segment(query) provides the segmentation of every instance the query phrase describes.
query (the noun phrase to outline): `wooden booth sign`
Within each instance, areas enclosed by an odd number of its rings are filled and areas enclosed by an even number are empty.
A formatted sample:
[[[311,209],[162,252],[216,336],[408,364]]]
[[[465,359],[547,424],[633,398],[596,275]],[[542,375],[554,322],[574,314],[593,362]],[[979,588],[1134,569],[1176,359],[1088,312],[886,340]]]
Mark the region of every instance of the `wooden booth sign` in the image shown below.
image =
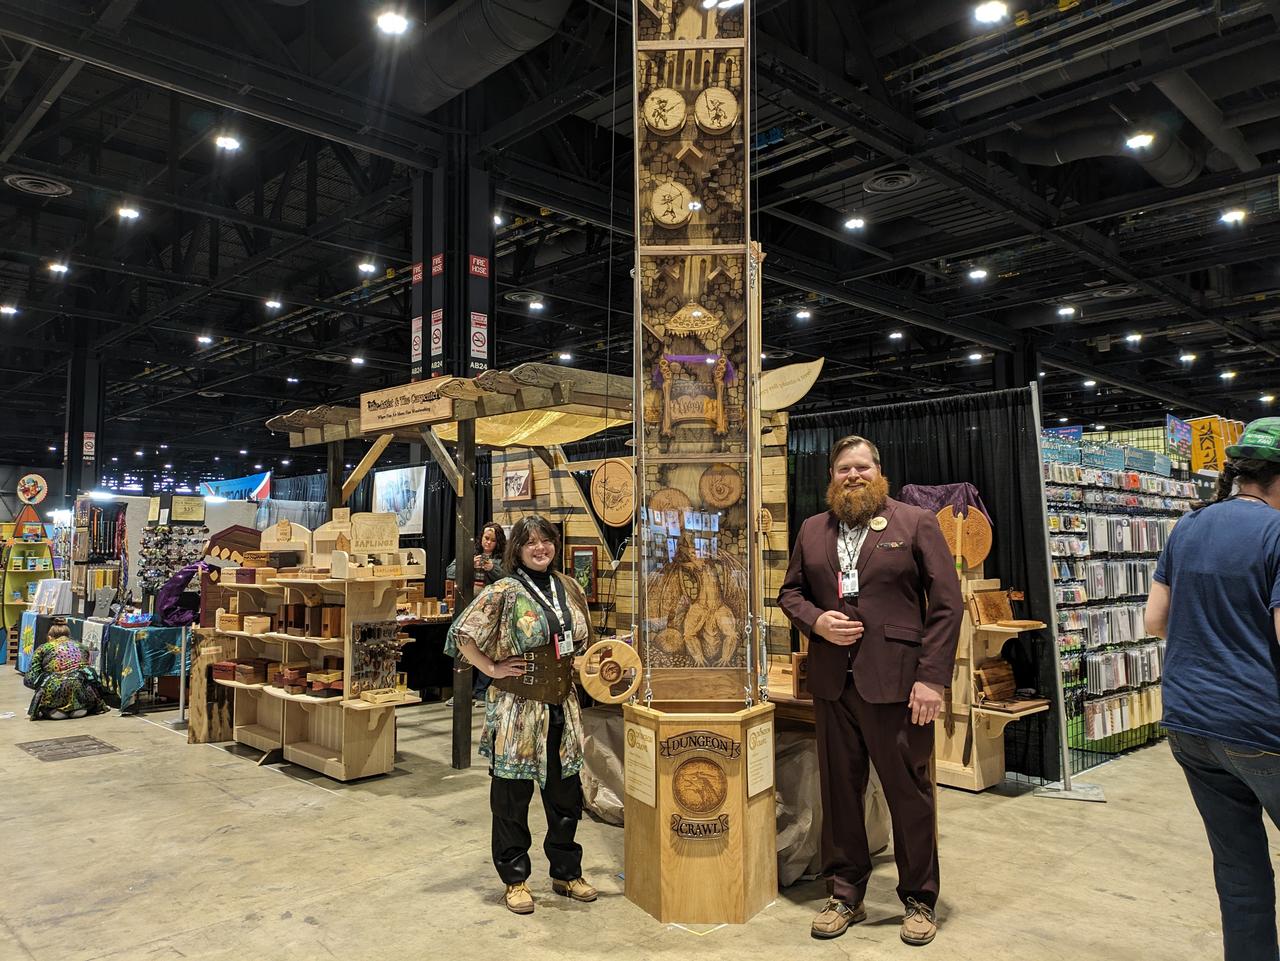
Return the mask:
[[[429,386],[430,381],[413,383],[362,394],[360,401],[360,428],[363,433],[373,433],[391,430],[398,427],[407,427],[434,423],[451,419],[453,415],[453,399],[437,397]]]

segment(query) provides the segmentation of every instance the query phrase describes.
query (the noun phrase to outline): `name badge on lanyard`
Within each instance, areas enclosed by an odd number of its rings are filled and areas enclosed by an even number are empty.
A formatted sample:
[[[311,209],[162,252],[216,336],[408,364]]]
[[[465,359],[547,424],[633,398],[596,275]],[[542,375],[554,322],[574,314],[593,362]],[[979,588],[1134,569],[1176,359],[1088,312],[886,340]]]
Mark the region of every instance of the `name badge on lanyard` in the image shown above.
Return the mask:
[[[841,598],[856,598],[859,593],[859,575],[856,569],[842,570],[838,576],[838,585]]]
[[[551,640],[556,659],[572,655],[575,648],[573,614],[566,597],[564,609],[561,608],[560,597],[557,591],[558,583],[553,575],[551,582],[551,596],[549,600],[533,582],[522,574],[521,580],[536,597],[548,612],[553,613],[562,630],[552,633]]]

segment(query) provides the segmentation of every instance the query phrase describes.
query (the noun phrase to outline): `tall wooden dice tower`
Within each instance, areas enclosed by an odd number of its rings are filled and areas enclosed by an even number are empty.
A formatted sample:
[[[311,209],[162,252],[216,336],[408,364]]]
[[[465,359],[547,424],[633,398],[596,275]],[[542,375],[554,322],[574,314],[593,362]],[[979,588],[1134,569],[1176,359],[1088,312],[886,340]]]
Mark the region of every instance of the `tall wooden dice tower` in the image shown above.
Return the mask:
[[[749,1],[635,0],[636,285],[635,342],[636,438],[639,533],[638,649],[644,666],[643,705],[626,706],[626,896],[661,921],[694,923],[745,922],[773,899],[777,890],[773,777],[773,707],[766,702],[767,659],[762,619],[763,570],[760,555],[760,253],[749,234]]]

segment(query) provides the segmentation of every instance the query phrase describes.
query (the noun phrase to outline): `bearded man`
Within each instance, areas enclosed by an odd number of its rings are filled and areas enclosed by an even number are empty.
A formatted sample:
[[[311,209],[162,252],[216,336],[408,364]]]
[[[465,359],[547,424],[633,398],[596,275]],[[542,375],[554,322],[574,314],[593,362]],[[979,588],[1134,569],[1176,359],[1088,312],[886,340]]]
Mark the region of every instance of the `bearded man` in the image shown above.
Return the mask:
[[[927,944],[935,937],[939,885],[934,788],[928,767],[934,741],[933,723],[942,706],[944,687],[950,684],[963,611],[959,577],[935,515],[889,498],[877,447],[864,437],[848,436],[839,441],[829,454],[828,512],[807,518],[798,532],[778,602],[796,627],[809,637],[808,679],[814,702],[823,813],[821,853],[831,895],[811,926],[813,938],[835,938],[866,917],[863,899],[872,868],[863,809],[870,764],[876,765],[890,811],[899,881],[897,892],[906,909],[899,935],[908,944]]]

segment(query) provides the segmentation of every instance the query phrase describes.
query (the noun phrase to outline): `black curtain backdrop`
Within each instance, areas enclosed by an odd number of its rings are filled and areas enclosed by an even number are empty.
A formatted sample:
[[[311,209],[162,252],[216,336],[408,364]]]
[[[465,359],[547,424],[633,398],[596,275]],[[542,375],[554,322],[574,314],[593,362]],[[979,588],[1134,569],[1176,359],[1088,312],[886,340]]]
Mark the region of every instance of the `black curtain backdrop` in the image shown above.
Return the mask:
[[[984,566],[985,577],[1000,579],[1002,586],[1026,591],[1026,601],[1016,615],[1048,621],[1050,617],[1049,570],[1039,480],[1038,431],[1034,416],[1032,387],[911,403],[790,417],[788,446],[791,463],[790,529],[792,536],[806,517],[825,511],[829,451],[838,439],[854,433],[868,438],[879,447],[883,471],[895,496],[904,484],[929,485],[968,482],[976,486],[990,514],[994,535],[993,549]],[[1030,777],[1057,780],[1060,766],[1054,674],[1059,669],[1048,631],[1024,635],[1006,644],[1003,655],[1012,664],[1020,687],[1032,687],[1055,703],[1049,712],[1018,720],[1006,728],[1007,769]]]

